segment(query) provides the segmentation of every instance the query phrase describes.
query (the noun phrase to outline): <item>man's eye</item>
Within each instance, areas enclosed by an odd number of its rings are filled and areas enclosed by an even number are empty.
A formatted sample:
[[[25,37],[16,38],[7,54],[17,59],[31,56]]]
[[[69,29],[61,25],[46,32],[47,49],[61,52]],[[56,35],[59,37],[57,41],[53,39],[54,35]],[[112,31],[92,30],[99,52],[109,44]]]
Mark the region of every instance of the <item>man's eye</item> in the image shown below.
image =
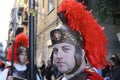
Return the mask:
[[[69,48],[63,48],[63,51],[66,52],[70,50]]]
[[[57,54],[58,52],[58,50],[53,50],[53,54]]]

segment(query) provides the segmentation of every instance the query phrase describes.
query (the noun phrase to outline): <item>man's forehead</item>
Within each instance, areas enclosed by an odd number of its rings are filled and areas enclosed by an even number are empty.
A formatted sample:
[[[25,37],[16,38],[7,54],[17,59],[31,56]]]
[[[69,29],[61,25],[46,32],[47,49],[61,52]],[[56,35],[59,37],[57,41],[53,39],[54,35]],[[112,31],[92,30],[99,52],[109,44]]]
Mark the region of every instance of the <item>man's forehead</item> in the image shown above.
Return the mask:
[[[53,47],[53,48],[58,47],[72,47],[74,45],[67,43],[58,43],[60,44],[55,44]]]

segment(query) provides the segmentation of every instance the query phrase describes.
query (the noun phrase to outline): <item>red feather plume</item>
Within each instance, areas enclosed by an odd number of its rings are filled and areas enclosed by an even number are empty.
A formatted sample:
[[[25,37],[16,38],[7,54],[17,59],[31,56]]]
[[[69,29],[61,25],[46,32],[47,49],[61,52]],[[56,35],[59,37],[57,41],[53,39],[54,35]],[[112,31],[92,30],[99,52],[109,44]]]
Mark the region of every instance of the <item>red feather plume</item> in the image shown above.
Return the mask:
[[[28,37],[25,33],[21,33],[17,35],[15,39],[15,47],[19,48],[17,47],[21,46],[28,47],[29,43],[29,41]]]
[[[18,60],[17,51],[20,46],[28,47],[29,43],[29,39],[27,35],[25,33],[21,33],[19,34],[15,37],[14,50],[14,62],[18,62]],[[11,44],[10,49],[9,47],[7,54],[8,52],[7,57],[10,62],[12,59],[12,46]]]
[[[7,53],[7,55],[8,61],[12,61],[12,45],[11,45],[8,50]],[[17,53],[15,48],[14,51],[14,62],[15,62],[19,61],[17,59],[17,54],[16,56]]]
[[[84,49],[86,53],[87,54],[85,54],[88,60],[91,65],[97,68],[104,68],[108,63],[107,59],[106,61],[107,50],[106,46],[107,42],[107,40],[103,31],[103,29],[94,18],[90,12],[86,10],[86,8],[83,4],[79,2],[79,3],[74,0],[64,0],[61,4],[58,10],[58,13],[63,12],[65,12],[64,17],[68,20],[67,24],[72,30],[79,31],[81,32],[84,42]]]

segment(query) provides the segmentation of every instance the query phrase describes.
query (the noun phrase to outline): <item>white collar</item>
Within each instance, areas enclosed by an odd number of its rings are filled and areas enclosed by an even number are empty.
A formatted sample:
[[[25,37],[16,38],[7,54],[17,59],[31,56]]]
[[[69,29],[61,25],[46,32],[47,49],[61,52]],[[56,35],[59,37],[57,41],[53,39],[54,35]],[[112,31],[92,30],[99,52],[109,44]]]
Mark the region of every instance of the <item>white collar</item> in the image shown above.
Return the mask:
[[[67,80],[67,78],[65,77],[63,77],[62,80]]]
[[[24,65],[18,64],[14,64],[15,69],[19,71],[23,71],[27,69],[27,67],[25,63]]]

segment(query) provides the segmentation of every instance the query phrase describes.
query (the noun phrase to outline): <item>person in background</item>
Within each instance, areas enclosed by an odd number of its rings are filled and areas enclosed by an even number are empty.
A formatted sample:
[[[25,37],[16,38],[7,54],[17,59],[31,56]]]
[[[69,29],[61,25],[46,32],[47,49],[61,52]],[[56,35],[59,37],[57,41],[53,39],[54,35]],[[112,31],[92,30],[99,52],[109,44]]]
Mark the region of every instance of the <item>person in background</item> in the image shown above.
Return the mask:
[[[51,69],[52,65],[50,59],[49,61],[48,59],[47,64],[45,71],[45,76],[46,80],[51,80],[52,72],[51,74]]]
[[[58,70],[56,66],[53,64],[52,64],[51,60],[48,60],[47,63],[48,64],[45,70],[45,74],[46,80],[56,80],[61,74]]]
[[[8,74],[8,79],[6,80],[15,80],[13,79],[18,80],[20,79],[23,80],[21,79],[26,80],[24,79],[29,80],[29,66],[28,59],[29,51],[27,47],[21,46],[18,48],[18,61],[16,64],[15,62],[12,69],[10,65],[9,70],[13,69],[13,75],[12,76]],[[36,65],[34,65],[34,76],[35,74],[34,80],[43,80],[43,79],[40,73],[39,73]],[[11,73],[10,70],[9,73]]]
[[[105,67],[106,68],[102,70],[102,76],[103,76],[105,80],[110,80],[110,73],[111,65],[108,65]]]
[[[10,46],[7,52],[7,55],[8,63],[6,63],[6,68],[5,68],[0,76],[0,80],[25,80],[25,79],[29,80],[29,40],[28,36],[24,33],[20,33],[16,35],[14,43],[14,55],[12,53],[13,48],[12,50],[13,45]],[[42,80],[40,77],[40,76],[37,71],[37,67],[35,65],[34,71],[35,71],[34,75],[35,73],[35,78],[33,79],[38,80]],[[12,65],[11,67],[12,55],[13,55],[14,57],[13,67]],[[12,68],[12,73],[11,71]]]
[[[13,68],[13,75],[12,76],[8,76],[8,80],[12,77],[12,78],[17,77],[23,79],[21,78],[26,79],[28,80],[29,78],[28,74],[29,76],[29,68],[27,63],[28,61],[28,57],[29,51],[28,53],[28,48],[21,46],[20,46],[18,50],[18,62],[16,63],[14,63],[12,70]],[[11,68],[10,67],[10,69],[11,69]],[[9,72],[10,72],[10,71],[9,70]]]
[[[4,70],[5,66],[6,65],[2,62],[0,62],[0,73]]]
[[[42,60],[42,64],[40,68],[39,66],[39,68],[41,72],[42,77],[44,78],[46,65],[45,64],[44,60]]]
[[[9,67],[8,65],[6,69],[8,69],[8,80],[11,78],[17,78],[28,79],[29,78],[28,74],[29,76],[28,72],[29,74],[29,66],[28,68],[29,59],[28,61],[29,57],[28,59],[29,51],[29,47],[28,49],[29,45],[29,39],[27,35],[25,33],[21,32],[22,33],[17,34],[14,41],[14,46],[13,45],[10,46],[7,52],[7,57],[9,62],[11,62],[13,57],[11,56],[13,55],[14,57],[14,59],[13,66],[9,65]],[[14,55],[12,53],[13,47],[14,47]],[[11,71],[12,69],[12,73]]]
[[[34,72],[36,76],[34,79],[35,80],[44,80],[44,79],[39,71],[39,69],[36,64],[34,67]]]
[[[95,72],[91,67],[94,67],[98,69],[100,68],[102,69],[106,67],[104,66],[108,64],[108,62],[106,59],[107,54],[107,50],[106,46],[107,40],[104,34],[103,29],[97,22],[93,17],[90,12],[88,12],[83,4],[74,0],[63,0],[58,9],[58,15],[60,19],[63,22],[58,27],[50,32],[50,37],[52,42],[53,48],[53,52],[52,50],[53,56],[53,60],[55,65],[60,72],[64,74],[57,79],[60,80],[88,80],[86,79],[93,80],[104,80],[104,78]],[[89,64],[89,68],[86,62],[86,59]]]
[[[111,80],[119,80],[120,78],[120,60],[117,54],[113,54],[110,59],[110,60],[112,67],[110,72],[110,76]]]
[[[58,78],[62,75],[64,75],[57,69],[56,65],[53,64],[51,68],[51,72],[52,76],[51,74],[51,80],[57,80],[57,78]]]

